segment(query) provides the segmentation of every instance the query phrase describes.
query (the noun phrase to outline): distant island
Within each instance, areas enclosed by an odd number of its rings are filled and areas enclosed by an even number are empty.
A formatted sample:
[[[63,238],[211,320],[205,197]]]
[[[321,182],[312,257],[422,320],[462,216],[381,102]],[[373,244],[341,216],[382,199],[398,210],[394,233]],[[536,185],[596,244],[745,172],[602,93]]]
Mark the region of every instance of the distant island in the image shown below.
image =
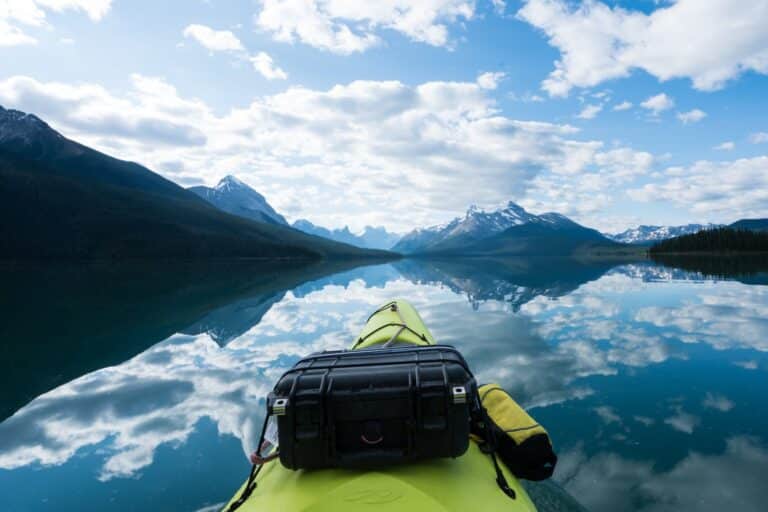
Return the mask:
[[[757,231],[749,229],[729,227],[720,227],[722,228],[707,229],[694,233],[663,240],[653,245],[649,250],[650,255],[667,254],[701,253],[716,254],[749,253],[768,253],[768,231]]]

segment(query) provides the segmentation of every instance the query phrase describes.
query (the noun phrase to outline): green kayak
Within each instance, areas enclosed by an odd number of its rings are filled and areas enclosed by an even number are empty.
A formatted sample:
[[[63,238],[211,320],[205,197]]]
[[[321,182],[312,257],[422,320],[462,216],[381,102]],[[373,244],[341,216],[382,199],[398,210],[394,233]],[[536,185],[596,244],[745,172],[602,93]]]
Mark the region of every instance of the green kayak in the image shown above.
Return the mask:
[[[237,510],[245,512],[267,511],[324,512],[394,511],[401,512],[530,511],[536,511],[535,507],[519,480],[501,465],[508,484],[515,492],[517,498],[511,499],[497,486],[495,470],[491,458],[480,450],[474,440],[464,455],[454,459],[437,459],[374,470],[352,470],[334,469],[293,471],[285,468],[277,461],[267,463],[258,474],[256,488],[248,498]],[[435,341],[415,309],[407,301],[397,300],[382,306],[371,316],[352,349],[361,349],[376,345],[409,343],[420,345],[433,345]],[[230,501],[235,501],[242,493],[245,482]]]

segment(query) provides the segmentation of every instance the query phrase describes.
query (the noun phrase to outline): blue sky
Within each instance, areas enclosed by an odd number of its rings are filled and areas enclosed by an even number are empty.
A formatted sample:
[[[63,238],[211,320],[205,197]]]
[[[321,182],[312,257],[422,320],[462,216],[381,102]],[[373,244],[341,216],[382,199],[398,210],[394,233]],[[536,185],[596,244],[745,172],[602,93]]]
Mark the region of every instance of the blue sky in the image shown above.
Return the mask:
[[[450,220],[474,203],[489,209],[513,199],[537,214],[554,209],[601,230],[616,231],[642,223],[730,222],[744,216],[768,216],[768,0],[689,0],[667,1],[577,1],[383,0],[369,3],[350,0],[179,1],[159,2],[108,0],[6,0],[0,4],[0,105],[36,113],[65,135],[121,158],[135,160],[181,184],[216,183],[224,174],[234,174],[254,187],[291,220],[303,217],[330,227],[380,225],[399,231]]]

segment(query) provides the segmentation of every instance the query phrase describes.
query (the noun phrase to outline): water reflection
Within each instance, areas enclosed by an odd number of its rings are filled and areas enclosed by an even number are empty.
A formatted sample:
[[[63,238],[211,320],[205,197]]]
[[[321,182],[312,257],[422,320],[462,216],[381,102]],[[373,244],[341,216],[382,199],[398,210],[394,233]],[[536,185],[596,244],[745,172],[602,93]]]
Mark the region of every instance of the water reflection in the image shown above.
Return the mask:
[[[93,371],[41,395],[0,424],[0,497],[25,510],[49,508],[34,494],[7,493],[20,482],[50,478],[45,491],[49,500],[63,499],[69,489],[56,482],[63,478],[93,495],[93,509],[127,509],[139,505],[151,494],[153,507],[193,510],[228,498],[246,469],[245,454],[252,450],[263,413],[263,397],[282,371],[307,352],[347,347],[373,308],[392,297],[406,297],[414,303],[439,341],[460,347],[482,381],[498,381],[534,412],[549,429],[563,456],[556,477],[574,497],[592,510],[718,510],[729,502],[743,510],[760,509],[768,494],[756,480],[768,467],[768,418],[755,412],[767,410],[768,398],[759,393],[765,383],[768,288],[735,281],[712,281],[700,274],[644,263],[617,266],[588,262],[472,261],[406,261],[330,274],[278,270],[271,278],[247,278],[233,271],[220,288],[199,282],[200,298],[216,290],[203,307],[164,305],[170,316],[180,322],[161,342],[148,337],[149,348],[123,363]],[[198,474],[187,460],[192,452],[220,459]],[[162,333],[153,320],[134,328],[133,335]],[[135,485],[142,499],[127,493],[128,485]],[[157,478],[167,483],[162,489],[151,488]]]

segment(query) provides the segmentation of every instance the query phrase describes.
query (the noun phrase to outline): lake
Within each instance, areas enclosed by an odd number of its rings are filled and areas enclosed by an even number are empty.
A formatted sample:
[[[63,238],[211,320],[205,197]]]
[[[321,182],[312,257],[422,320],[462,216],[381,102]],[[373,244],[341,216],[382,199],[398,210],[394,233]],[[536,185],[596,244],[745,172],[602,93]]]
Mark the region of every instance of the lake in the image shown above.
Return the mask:
[[[495,261],[442,261],[410,260],[365,267],[232,264],[201,268],[191,265],[52,267],[7,267],[0,270],[2,321],[0,328],[0,511],[75,510],[212,510],[230,497],[248,474],[246,454],[253,450],[262,422],[265,396],[282,372],[308,352],[349,347],[371,311],[391,298],[405,298],[415,305],[438,341],[460,347],[481,382],[499,382],[549,430],[560,458],[554,480],[590,511],[764,510],[768,501],[768,392],[768,273],[758,265],[713,267],[701,264],[594,262],[519,259]]]

